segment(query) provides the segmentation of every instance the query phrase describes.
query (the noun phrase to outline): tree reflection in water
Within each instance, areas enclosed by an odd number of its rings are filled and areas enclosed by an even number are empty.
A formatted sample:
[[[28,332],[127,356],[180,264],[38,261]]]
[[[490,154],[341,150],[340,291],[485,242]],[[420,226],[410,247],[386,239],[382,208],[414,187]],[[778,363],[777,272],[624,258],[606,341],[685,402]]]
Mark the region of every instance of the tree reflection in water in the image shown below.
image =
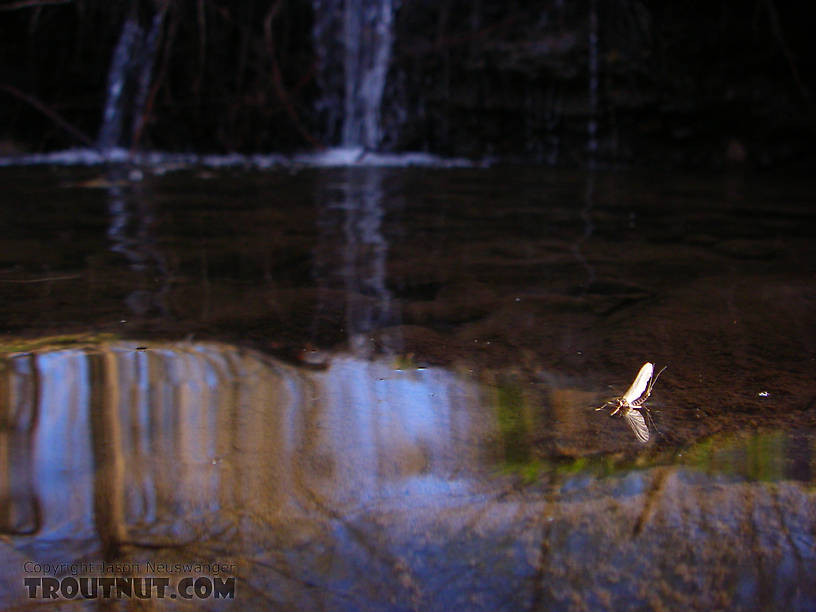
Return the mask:
[[[486,393],[471,381],[439,368],[395,368],[383,362],[338,355],[324,371],[301,370],[254,352],[220,344],[163,344],[144,351],[120,342],[91,349],[32,353],[3,360],[0,405],[0,463],[2,603],[9,606],[24,600],[21,569],[26,560],[214,561],[237,564],[239,598],[248,606],[404,608],[557,608],[663,604],[686,607],[813,607],[816,589],[806,578],[816,560],[812,518],[816,502],[811,483],[785,479],[788,438],[779,435],[735,441],[737,451],[701,445],[690,450],[685,465],[599,471],[604,462],[547,466],[529,487],[497,472],[502,427]],[[770,453],[759,472],[739,471]]]

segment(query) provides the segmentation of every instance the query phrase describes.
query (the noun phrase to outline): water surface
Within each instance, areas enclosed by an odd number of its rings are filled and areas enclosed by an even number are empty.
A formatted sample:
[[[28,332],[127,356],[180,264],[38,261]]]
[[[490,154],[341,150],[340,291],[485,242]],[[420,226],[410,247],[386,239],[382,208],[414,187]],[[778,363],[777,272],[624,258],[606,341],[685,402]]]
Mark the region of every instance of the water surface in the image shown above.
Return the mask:
[[[0,167],[5,234],[0,252],[0,319],[3,336],[0,393],[0,582],[3,604],[25,604],[25,562],[218,560],[237,568],[237,605],[385,609],[591,609],[601,607],[812,608],[816,512],[814,496],[816,313],[814,222],[810,180],[800,179],[566,173],[522,168],[288,168],[284,170]],[[593,409],[623,391],[646,360],[668,367],[652,392],[652,441],[641,446],[624,424]]]

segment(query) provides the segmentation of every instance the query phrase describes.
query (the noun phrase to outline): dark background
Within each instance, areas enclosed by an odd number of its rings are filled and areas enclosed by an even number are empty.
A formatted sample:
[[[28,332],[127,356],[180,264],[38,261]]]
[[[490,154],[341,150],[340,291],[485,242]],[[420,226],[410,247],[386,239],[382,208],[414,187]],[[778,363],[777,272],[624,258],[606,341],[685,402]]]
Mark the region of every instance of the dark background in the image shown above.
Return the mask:
[[[393,48],[382,108],[382,151],[421,150],[442,154],[571,165],[587,162],[587,124],[593,112],[589,97],[589,38],[593,11],[597,17],[598,47],[598,162],[718,167],[729,163],[748,163],[759,167],[802,166],[812,163],[814,130],[812,24],[793,3],[772,0],[675,2],[616,0],[606,2],[405,0],[396,7]],[[0,13],[0,154],[61,149],[96,141],[105,101],[109,66],[126,17],[134,14],[147,30],[156,11],[165,11],[140,130],[122,143],[130,148],[206,152],[286,152],[312,150],[338,143],[337,126],[315,108],[319,93],[317,54],[313,38],[314,8],[310,0],[247,0],[147,1],[74,0],[59,3],[1,0]]]

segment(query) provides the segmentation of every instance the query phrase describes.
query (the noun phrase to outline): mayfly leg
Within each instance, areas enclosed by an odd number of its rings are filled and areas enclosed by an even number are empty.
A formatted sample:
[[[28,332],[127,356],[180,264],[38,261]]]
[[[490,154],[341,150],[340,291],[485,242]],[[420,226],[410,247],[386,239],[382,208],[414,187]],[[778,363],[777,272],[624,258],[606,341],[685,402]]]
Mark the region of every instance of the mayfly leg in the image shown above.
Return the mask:
[[[614,400],[610,400],[606,402],[601,406],[595,409],[595,411],[599,411],[604,409],[608,407],[611,407],[616,405],[616,401]]]

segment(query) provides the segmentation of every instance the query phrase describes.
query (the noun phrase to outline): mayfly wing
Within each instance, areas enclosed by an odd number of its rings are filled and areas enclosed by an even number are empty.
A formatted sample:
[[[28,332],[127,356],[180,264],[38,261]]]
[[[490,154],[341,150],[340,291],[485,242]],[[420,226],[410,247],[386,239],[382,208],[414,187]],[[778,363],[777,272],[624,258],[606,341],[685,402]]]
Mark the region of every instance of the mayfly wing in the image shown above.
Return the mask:
[[[647,443],[650,436],[649,429],[642,413],[637,410],[631,409],[623,415],[623,418],[630,427],[639,441],[642,443]]]
[[[622,399],[628,404],[635,402],[641,397],[648,388],[648,384],[652,376],[654,369],[653,364],[647,361],[641,368],[629,389],[623,394]]]
[[[644,405],[646,400],[650,397],[651,392],[657,380],[662,373],[668,366],[664,366],[661,370],[656,373],[649,381],[646,390],[642,394],[642,395],[635,400],[630,403],[634,407],[639,407]]]

